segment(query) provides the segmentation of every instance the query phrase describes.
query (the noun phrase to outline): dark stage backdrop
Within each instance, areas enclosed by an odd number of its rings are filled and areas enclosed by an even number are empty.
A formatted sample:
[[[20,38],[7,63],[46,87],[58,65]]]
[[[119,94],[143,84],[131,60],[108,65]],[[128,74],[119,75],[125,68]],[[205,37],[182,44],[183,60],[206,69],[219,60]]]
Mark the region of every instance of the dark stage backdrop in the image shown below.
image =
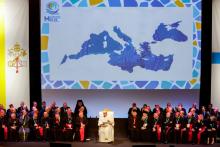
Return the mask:
[[[116,118],[126,118],[128,110],[132,102],[136,102],[140,108],[144,104],[150,105],[153,108],[155,104],[159,104],[163,107],[165,107],[167,102],[171,102],[173,106],[177,106],[179,102],[184,105],[187,110],[194,102],[199,103],[199,90],[69,90],[42,90],[42,95],[44,99],[48,104],[55,100],[58,106],[62,106],[62,102],[68,102],[68,105],[74,109],[77,99],[82,99],[84,102],[88,110],[88,117],[97,117],[100,110],[103,110],[104,108],[108,108],[114,111]]]

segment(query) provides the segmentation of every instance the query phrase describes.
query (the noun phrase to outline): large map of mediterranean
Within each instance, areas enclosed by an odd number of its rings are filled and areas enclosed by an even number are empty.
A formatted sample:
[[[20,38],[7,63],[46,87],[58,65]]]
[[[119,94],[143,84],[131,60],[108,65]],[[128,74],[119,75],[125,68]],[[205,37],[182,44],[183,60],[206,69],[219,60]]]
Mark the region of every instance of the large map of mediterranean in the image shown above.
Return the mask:
[[[166,24],[162,22],[160,23],[152,35],[152,41],[144,41],[139,43],[139,47],[135,48],[133,43],[133,39],[120,28],[120,26],[113,26],[112,31],[117,35],[117,39],[113,38],[108,31],[104,30],[98,34],[94,33],[91,33],[88,40],[84,41],[79,52],[74,54],[65,54],[60,64],[61,65],[65,64],[69,60],[79,60],[82,58],[86,58],[86,56],[93,55],[107,54],[109,58],[108,63],[109,65],[120,67],[120,69],[127,72],[132,73],[134,69],[134,67],[138,66],[145,70],[159,71],[157,70],[169,71],[172,65],[174,56],[173,54],[165,55],[162,54],[158,55],[153,54],[151,50],[151,44],[157,44],[167,39],[172,40],[176,42],[186,42],[188,39],[187,35],[179,29],[182,21],[178,21],[170,24]],[[118,39],[124,40],[124,44],[120,43]]]

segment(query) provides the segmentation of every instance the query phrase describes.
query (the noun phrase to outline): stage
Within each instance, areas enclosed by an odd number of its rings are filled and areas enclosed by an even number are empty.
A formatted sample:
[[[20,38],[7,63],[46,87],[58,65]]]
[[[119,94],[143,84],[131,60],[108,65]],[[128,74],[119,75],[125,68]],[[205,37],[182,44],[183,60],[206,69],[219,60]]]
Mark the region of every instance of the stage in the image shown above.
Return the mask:
[[[153,146],[158,147],[186,147],[184,146],[191,147],[204,147],[208,145],[200,145],[182,144],[156,144],[150,143],[136,142],[132,142],[130,141],[126,138],[115,138],[115,142],[110,144],[104,143],[100,143],[93,139],[90,141],[84,143],[78,142],[51,142],[53,143],[45,142],[10,142],[0,143],[0,147],[39,147],[50,147],[50,145],[53,144],[57,144],[53,147],[153,147]],[[216,144],[210,146],[215,147],[219,147],[220,145],[220,143],[216,143]],[[54,146],[51,146],[52,147]]]

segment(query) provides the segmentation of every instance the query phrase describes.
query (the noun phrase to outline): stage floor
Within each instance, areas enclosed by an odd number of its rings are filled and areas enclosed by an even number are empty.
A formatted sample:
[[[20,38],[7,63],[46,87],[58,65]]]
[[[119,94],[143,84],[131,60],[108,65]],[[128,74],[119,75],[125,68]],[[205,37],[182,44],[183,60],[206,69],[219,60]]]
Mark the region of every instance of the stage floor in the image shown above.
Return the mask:
[[[70,144],[70,146],[75,147],[149,147],[146,145],[155,145],[155,147],[187,147],[207,147],[207,145],[200,145],[182,144],[157,144],[138,142],[132,142],[130,141],[126,138],[120,138],[116,139],[115,138],[115,142],[110,144],[104,143],[100,143],[94,140],[89,141],[84,143],[78,142],[51,142],[54,143],[58,143],[59,145],[54,146],[57,147],[66,147],[61,145],[62,144]],[[3,142],[5,143],[0,143],[0,147],[50,147],[50,143],[48,142]],[[212,147],[219,147],[220,145],[220,143],[217,143],[213,145],[209,145]]]

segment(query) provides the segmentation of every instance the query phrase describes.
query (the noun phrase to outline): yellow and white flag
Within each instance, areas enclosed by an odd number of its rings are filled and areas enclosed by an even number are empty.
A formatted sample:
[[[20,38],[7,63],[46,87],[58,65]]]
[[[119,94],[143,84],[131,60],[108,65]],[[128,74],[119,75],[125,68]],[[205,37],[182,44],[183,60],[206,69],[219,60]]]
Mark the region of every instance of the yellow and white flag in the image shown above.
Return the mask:
[[[19,106],[20,102],[24,101],[28,107],[30,102],[29,85],[29,0],[0,0],[0,104],[7,106],[14,103],[15,107]]]

